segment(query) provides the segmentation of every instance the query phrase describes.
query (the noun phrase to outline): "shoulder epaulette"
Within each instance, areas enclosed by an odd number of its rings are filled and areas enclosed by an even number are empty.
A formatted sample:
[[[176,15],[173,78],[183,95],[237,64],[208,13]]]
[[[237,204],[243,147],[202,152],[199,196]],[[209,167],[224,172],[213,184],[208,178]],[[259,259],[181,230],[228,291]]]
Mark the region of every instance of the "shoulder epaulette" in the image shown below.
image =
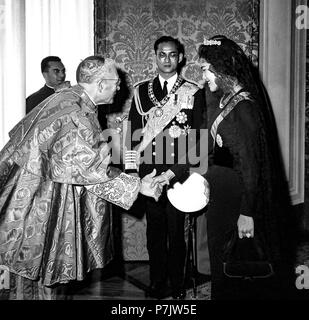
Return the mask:
[[[188,80],[187,78],[183,77],[184,80],[189,83],[196,86],[200,89],[203,89],[203,85],[199,84],[200,83],[193,81],[195,80]]]
[[[152,79],[145,79],[147,80],[143,80],[138,82],[133,85],[133,87],[136,87],[146,82],[148,82]]]

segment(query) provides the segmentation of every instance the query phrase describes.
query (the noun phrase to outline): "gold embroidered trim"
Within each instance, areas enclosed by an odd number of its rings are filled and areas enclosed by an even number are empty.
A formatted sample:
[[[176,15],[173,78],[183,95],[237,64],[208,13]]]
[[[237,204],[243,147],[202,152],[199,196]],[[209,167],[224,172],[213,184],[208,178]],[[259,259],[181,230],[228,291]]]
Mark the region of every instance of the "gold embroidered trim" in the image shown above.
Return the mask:
[[[140,178],[136,177],[123,173],[120,174],[120,175],[113,179],[109,181],[95,185],[87,190],[90,192],[105,200],[123,208],[127,210],[132,206],[138,195],[141,185]]]

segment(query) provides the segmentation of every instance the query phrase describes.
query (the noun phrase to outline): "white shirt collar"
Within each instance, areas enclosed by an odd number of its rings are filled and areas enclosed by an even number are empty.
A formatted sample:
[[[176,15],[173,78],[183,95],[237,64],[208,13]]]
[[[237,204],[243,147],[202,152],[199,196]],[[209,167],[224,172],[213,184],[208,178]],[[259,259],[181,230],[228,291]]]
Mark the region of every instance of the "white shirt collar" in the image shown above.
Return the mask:
[[[174,85],[178,77],[178,75],[176,72],[173,76],[168,79],[164,79],[159,73],[159,80],[162,88],[163,90],[164,82],[166,81],[168,82],[167,87],[168,94],[170,92]]]
[[[55,88],[50,86],[45,83],[45,84],[47,87],[55,90]]]

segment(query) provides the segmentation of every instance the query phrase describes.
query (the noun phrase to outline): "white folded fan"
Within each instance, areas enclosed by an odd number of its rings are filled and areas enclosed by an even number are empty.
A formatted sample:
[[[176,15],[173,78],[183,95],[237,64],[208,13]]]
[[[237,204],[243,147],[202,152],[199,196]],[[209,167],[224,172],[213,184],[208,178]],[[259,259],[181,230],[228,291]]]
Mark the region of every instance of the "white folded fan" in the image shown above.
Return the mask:
[[[167,195],[169,200],[174,207],[179,210],[185,212],[195,212],[200,210],[204,208],[208,204],[209,198],[209,185],[206,179],[199,174],[195,172],[188,177],[188,179],[181,184],[180,182],[175,183],[173,188],[167,190]]]

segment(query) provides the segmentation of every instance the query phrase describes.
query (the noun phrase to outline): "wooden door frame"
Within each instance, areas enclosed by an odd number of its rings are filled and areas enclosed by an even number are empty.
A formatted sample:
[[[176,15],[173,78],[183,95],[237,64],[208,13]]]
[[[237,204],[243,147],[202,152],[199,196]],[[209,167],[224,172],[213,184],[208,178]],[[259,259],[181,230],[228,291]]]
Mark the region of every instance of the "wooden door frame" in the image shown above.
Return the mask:
[[[278,132],[287,176],[289,183],[292,202],[294,205],[304,202],[305,150],[305,106],[306,84],[306,29],[300,30],[296,28],[295,21],[295,10],[298,5],[306,4],[306,0],[260,0],[260,19],[259,66],[261,77],[268,92],[271,101],[277,124]]]

